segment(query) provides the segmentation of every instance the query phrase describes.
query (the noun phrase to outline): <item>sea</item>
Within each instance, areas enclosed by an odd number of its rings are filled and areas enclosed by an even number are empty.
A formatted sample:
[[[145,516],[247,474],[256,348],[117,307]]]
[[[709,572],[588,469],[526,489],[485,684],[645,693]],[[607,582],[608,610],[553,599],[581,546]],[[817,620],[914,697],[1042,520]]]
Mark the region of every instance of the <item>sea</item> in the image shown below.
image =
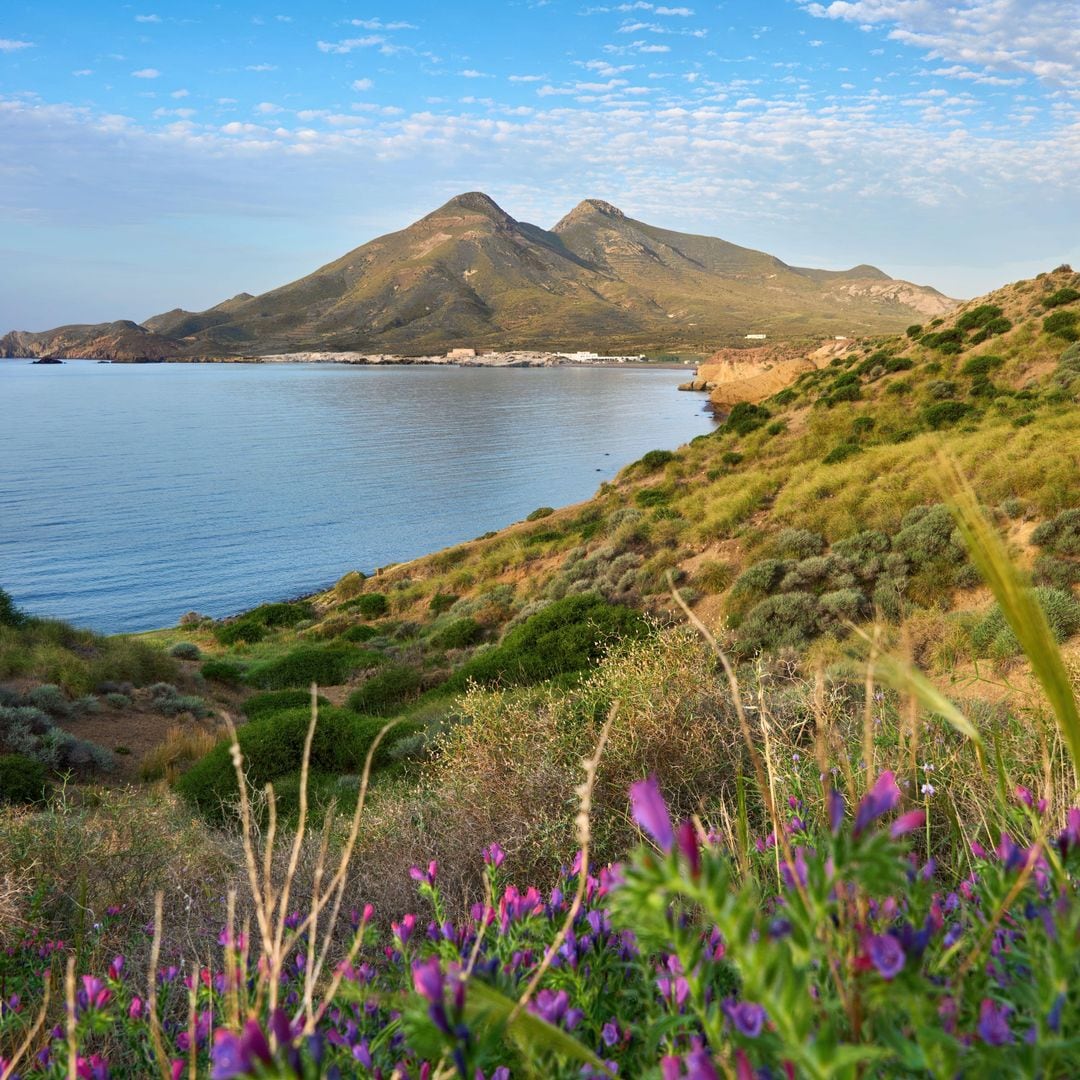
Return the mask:
[[[641,367],[509,368],[295,364],[103,364],[88,360],[49,365],[0,360],[0,586],[31,614],[61,618],[102,633],[128,633],[174,625],[189,610],[219,618],[265,602],[310,594],[354,569],[366,572],[428,553],[513,523],[540,506],[557,507],[586,499],[621,469],[650,449],[672,449],[715,427],[703,395],[677,391],[687,371]]]

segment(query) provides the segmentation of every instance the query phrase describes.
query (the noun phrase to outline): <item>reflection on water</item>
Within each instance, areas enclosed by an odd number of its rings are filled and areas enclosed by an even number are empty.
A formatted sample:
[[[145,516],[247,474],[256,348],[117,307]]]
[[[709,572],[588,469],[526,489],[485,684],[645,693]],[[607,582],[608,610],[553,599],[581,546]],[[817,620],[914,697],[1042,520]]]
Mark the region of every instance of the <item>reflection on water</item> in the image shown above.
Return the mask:
[[[558,506],[586,498],[624,465],[652,448],[673,448],[713,428],[700,396],[676,392],[679,371],[567,368],[505,370],[428,367],[372,368],[317,365],[100,365],[87,361],[46,367],[0,361],[0,582],[27,611],[60,616],[105,632],[170,625],[189,608],[217,616],[328,584],[345,572],[402,561],[508,524],[540,505]]]

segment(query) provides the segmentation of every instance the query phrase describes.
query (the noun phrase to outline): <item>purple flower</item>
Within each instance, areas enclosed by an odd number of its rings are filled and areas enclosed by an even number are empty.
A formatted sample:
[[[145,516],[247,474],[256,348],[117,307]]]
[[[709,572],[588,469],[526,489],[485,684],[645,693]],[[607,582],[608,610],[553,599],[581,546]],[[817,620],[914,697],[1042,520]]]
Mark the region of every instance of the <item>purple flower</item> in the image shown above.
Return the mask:
[[[884,814],[894,809],[899,802],[900,794],[893,771],[886,771],[881,774],[871,790],[863,797],[857,809],[854,826],[854,833],[857,837],[871,824]]]
[[[483,858],[485,863],[499,869],[505,858],[505,853],[498,843],[494,843],[483,849]]]
[[[84,975],[81,979],[83,989],[79,996],[79,1002],[85,1010],[94,1010],[103,1008],[112,998],[112,993],[103,981],[96,976]]]
[[[609,1048],[615,1045],[620,1041],[621,1035],[618,1023],[614,1019],[609,1021],[602,1027],[601,1038],[605,1046]]]
[[[978,1035],[987,1044],[993,1046],[1007,1045],[1014,1041],[1014,1037],[1009,1027],[1008,1020],[1009,1009],[1005,1006],[997,1006],[990,998],[986,998],[981,1001],[979,1020],[977,1026]]]
[[[566,990],[553,991],[548,988],[540,991],[529,1007],[532,1012],[550,1024],[557,1025],[567,1013],[569,1002],[569,996]]]
[[[828,816],[831,830],[834,835],[838,834],[842,825],[845,809],[845,804],[842,794],[834,788],[830,788],[827,797]]]
[[[419,961],[413,964],[413,975],[414,987],[419,994],[433,1004],[443,1002],[444,979],[438,958],[433,956],[424,961]]]
[[[247,1075],[250,1063],[242,1046],[240,1037],[227,1029],[220,1028],[215,1032],[211,1060],[212,1065],[211,1080],[229,1080]]]
[[[710,1055],[704,1047],[696,1046],[687,1054],[685,1059],[687,1080],[719,1080],[719,1076],[712,1063]]]
[[[677,827],[676,836],[679,849],[685,858],[689,867],[691,876],[695,880],[700,876],[701,866],[700,848],[696,829],[692,821],[685,820]]]
[[[891,980],[903,969],[906,959],[903,947],[898,939],[890,933],[871,936],[867,944],[867,951],[871,961],[884,979]]]
[[[415,929],[416,923],[416,918],[415,914],[408,913],[402,918],[401,923],[391,922],[391,928],[393,933],[398,939],[401,948],[404,949],[412,935]]]
[[[633,818],[640,828],[649,835],[664,852],[670,852],[674,843],[674,834],[668,809],[660,792],[655,775],[651,775],[646,779],[632,784],[630,791]]]
[[[412,879],[422,884],[426,884],[430,886],[434,886],[437,875],[438,867],[437,860],[430,861],[426,870],[413,866],[409,872]]]
[[[926,819],[925,812],[919,808],[900,815],[893,823],[890,829],[890,834],[893,839],[897,839],[909,833],[922,827]]]
[[[761,1033],[766,1017],[766,1011],[760,1004],[744,1001],[725,1003],[724,1010],[736,1029],[743,1035],[749,1038],[757,1038]]]

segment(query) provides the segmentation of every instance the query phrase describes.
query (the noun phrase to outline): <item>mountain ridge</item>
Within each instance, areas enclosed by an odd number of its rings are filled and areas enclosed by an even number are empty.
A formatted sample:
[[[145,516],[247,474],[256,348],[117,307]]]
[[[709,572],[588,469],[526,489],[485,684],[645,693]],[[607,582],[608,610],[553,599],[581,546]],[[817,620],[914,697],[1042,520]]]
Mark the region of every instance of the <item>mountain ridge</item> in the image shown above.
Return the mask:
[[[895,279],[867,263],[836,271],[792,266],[772,255],[712,237],[673,231],[636,220],[603,199],[584,199],[549,230],[514,218],[482,191],[460,193],[404,229],[377,237],[299,279],[258,295],[241,293],[199,313],[176,308],[136,323],[108,323],[31,333],[15,330],[0,339],[0,356],[91,356],[113,359],[178,359],[218,356],[254,357],[265,354],[322,349],[422,354],[462,345],[489,348],[709,349],[757,331],[781,338],[834,334],[884,333],[951,310],[957,303],[936,290]]]

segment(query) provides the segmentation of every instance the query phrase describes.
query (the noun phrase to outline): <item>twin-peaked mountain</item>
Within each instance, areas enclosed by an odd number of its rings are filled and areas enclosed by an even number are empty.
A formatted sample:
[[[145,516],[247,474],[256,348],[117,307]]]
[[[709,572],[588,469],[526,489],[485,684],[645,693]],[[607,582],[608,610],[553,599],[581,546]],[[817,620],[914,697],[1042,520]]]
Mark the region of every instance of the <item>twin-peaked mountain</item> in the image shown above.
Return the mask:
[[[895,280],[870,265],[835,272],[793,267],[772,256],[714,238],[668,231],[630,218],[606,202],[586,199],[548,231],[512,218],[483,193],[463,193],[406,229],[374,239],[304,278],[255,297],[244,293],[201,313],[176,309],[144,321],[68,327],[42,333],[13,332],[0,340],[0,356],[93,356],[124,359],[266,354],[310,350],[423,353],[454,347],[651,349],[708,347],[755,332],[773,337],[886,332],[949,311],[956,304],[933,289]]]

